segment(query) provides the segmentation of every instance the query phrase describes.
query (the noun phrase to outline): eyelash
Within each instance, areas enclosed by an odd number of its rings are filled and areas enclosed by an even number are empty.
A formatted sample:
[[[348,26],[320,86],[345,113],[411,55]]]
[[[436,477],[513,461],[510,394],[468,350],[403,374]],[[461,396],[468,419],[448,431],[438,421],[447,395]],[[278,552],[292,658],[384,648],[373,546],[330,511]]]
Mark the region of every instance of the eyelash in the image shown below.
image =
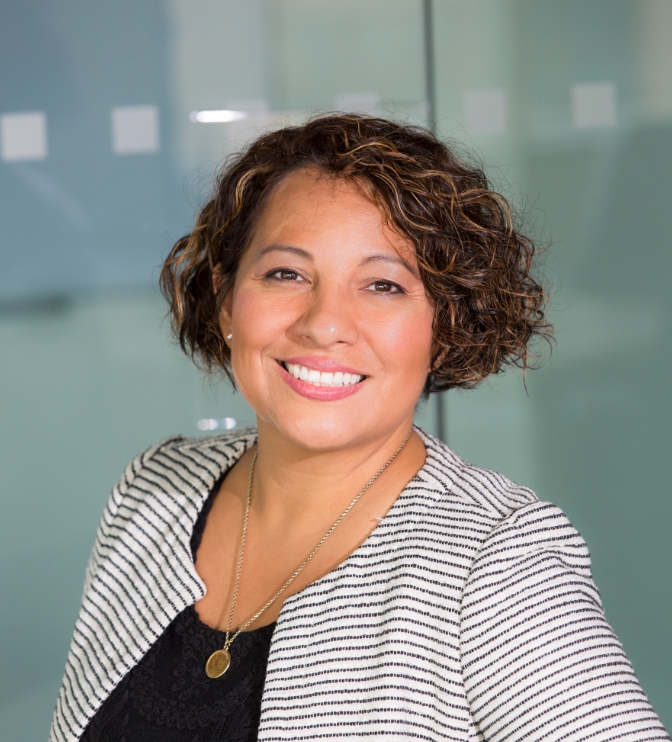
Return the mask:
[[[302,278],[297,271],[289,269],[280,268],[270,272],[265,276],[267,279],[284,282],[296,281],[297,278]],[[406,293],[402,287],[392,281],[380,279],[372,282],[368,288],[378,285],[384,285],[389,287],[393,290],[373,291],[371,293],[400,294],[404,294]],[[292,278],[280,278],[281,274],[291,274]]]
[[[298,278],[302,278],[298,272],[290,269],[279,268],[281,269],[276,269],[266,274],[265,278],[273,280],[282,281],[292,281]],[[281,278],[279,274],[291,274],[295,278],[289,279],[285,278]]]
[[[374,291],[373,293],[399,294],[404,294],[406,293],[402,287],[392,281],[380,279],[372,282],[369,286],[374,286],[382,284],[392,288],[395,290]]]

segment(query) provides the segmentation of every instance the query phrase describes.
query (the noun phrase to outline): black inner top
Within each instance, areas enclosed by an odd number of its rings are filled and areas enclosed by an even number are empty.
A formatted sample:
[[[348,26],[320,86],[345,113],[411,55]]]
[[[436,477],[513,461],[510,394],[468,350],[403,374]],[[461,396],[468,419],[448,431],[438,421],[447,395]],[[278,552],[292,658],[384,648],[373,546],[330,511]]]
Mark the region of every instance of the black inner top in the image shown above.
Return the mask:
[[[205,664],[211,653],[224,646],[225,634],[202,623],[193,605],[189,606],[177,616],[137,665],[126,675],[90,721],[80,742],[249,742],[257,739],[262,695],[271,640],[275,623],[239,635],[231,647],[231,666],[221,678],[211,679],[205,673]],[[215,485],[197,519],[191,539],[191,548],[194,559],[202,538],[207,517],[223,477]]]

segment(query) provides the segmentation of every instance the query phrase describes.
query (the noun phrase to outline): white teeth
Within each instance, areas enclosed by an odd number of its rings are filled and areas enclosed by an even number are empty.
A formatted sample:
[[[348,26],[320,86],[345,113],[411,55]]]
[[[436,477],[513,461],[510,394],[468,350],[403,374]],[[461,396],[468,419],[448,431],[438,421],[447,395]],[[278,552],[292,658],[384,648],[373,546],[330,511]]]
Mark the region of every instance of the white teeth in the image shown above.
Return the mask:
[[[325,386],[334,387],[354,385],[363,379],[362,375],[338,372],[334,373],[330,372],[322,372],[302,366],[298,364],[291,364],[285,363],[284,365],[288,372],[298,379],[304,380],[315,386]]]

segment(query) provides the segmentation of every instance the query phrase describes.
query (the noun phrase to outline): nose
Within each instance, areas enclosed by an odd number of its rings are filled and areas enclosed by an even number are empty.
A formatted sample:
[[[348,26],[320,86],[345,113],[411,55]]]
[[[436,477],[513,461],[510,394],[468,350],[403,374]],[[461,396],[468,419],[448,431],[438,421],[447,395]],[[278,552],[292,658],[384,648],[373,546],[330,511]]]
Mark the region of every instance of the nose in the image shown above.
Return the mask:
[[[296,341],[305,346],[317,348],[324,348],[341,343],[352,345],[356,342],[359,334],[351,303],[338,287],[322,285],[316,287],[310,292],[307,304],[301,315],[291,327],[291,333]]]

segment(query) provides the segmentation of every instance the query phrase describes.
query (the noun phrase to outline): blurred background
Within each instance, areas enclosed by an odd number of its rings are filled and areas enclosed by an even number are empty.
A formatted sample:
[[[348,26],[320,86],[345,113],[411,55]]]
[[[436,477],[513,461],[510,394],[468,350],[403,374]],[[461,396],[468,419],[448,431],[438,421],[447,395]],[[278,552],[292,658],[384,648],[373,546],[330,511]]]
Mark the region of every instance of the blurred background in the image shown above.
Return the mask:
[[[672,502],[670,491],[672,388],[672,4],[667,0],[123,0],[112,2],[3,0],[0,27],[0,707],[0,741],[19,742],[45,739],[81,594],[83,572],[106,496],[130,457],[170,433],[197,435],[254,422],[250,408],[226,387],[205,380],[168,340],[164,305],[156,287],[159,265],[174,241],[190,228],[194,212],[207,196],[218,162],[262,131],[333,109],[359,111],[432,126],[482,158],[494,184],[526,212],[534,237],[551,245],[543,260],[551,290],[558,348],[542,369],[527,376],[527,393],[520,374],[509,372],[468,393],[451,392],[417,410],[419,422],[472,462],[498,470],[562,507],[589,544],[606,611],[662,721],[672,727]]]

